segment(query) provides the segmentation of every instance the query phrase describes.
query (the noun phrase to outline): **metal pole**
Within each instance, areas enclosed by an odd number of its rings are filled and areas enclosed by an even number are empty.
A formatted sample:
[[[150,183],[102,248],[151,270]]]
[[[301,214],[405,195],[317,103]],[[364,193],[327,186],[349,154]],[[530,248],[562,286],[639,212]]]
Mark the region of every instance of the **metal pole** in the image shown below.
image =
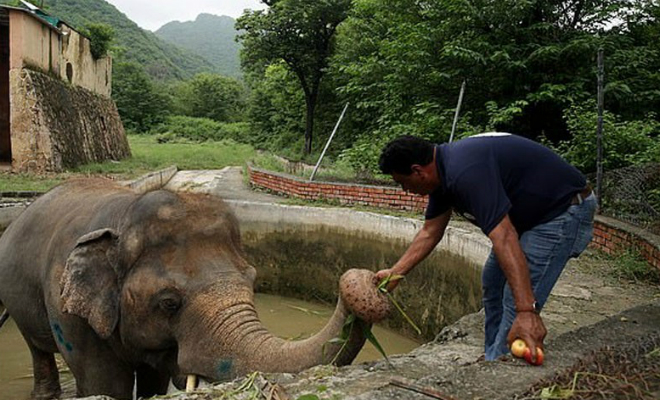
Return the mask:
[[[449,141],[450,144],[453,140],[454,135],[458,120],[459,114],[463,99],[463,97],[466,85],[465,79],[462,83],[459,95],[459,97],[456,109]]]
[[[596,191],[599,209],[602,205],[602,197],[603,161],[603,119],[604,97],[604,92],[603,88],[604,80],[604,61],[603,50],[601,47],[598,51],[598,93],[597,97],[598,107],[597,134],[597,174]]]
[[[310,182],[313,181],[318,169],[327,150],[340,124],[350,103],[347,103],[344,108],[325,146],[313,171],[309,179]]]

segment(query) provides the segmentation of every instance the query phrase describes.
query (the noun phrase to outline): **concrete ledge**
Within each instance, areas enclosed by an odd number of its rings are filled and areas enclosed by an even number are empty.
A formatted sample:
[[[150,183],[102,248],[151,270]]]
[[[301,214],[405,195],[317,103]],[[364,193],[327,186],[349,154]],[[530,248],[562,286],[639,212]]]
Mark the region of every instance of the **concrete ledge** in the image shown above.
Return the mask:
[[[320,398],[334,398],[364,400],[400,400],[430,398],[389,384],[392,379],[405,380],[414,384],[434,390],[449,399],[484,399],[501,400],[533,398],[525,394],[532,388],[537,388],[558,375],[571,372],[581,360],[587,359],[602,349],[611,349],[636,352],[640,342],[658,337],[660,333],[660,302],[656,301],[635,307],[591,325],[580,328],[560,336],[547,345],[553,349],[542,367],[527,366],[524,361],[511,359],[493,362],[476,361],[483,351],[480,337],[477,333],[483,323],[483,314],[470,314],[443,331],[436,342],[426,344],[408,354],[391,357],[389,363],[384,360],[339,368],[321,366],[310,369],[298,374],[265,374],[270,382],[279,384],[286,388],[287,393],[292,399],[305,394],[316,395]],[[237,388],[243,382],[239,381],[214,386],[212,391],[229,392]],[[170,398],[181,400],[199,399],[200,394],[182,394]]]
[[[295,176],[258,169],[248,164],[249,181],[252,186],[266,189],[282,195],[309,200],[318,200],[337,201],[344,205],[363,205],[400,210],[415,210],[421,212],[425,209],[428,197],[412,195],[403,191],[397,187],[389,187],[331,182],[310,182]],[[621,221],[602,216],[597,216],[594,226],[594,237],[591,246],[610,254],[616,254],[632,248],[639,251],[649,264],[660,270],[660,238],[647,231]]]
[[[285,224],[324,226],[343,229],[355,232],[362,232],[382,237],[386,239],[396,239],[410,241],[423,224],[421,220],[391,216],[342,208],[328,208],[286,205],[245,201],[227,200],[228,204],[232,207],[242,225],[256,222],[268,223],[272,230],[277,230],[278,226]],[[488,239],[470,224],[452,221],[448,227],[444,238],[435,251],[445,250],[459,256],[472,263],[481,267],[490,253],[491,245]]]
[[[178,169],[175,165],[164,169],[147,174],[135,180],[126,183],[124,184],[139,193],[144,193],[164,187],[175,174],[177,173]]]

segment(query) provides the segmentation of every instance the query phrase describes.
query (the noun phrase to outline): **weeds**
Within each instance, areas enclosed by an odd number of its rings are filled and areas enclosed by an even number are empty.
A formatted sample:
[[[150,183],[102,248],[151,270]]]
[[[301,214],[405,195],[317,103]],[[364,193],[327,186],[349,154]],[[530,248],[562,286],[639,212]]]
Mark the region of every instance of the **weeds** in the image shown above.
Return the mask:
[[[660,272],[648,264],[638,250],[633,249],[629,249],[613,258],[612,263],[613,270],[612,271],[616,278],[636,282],[660,283]]]

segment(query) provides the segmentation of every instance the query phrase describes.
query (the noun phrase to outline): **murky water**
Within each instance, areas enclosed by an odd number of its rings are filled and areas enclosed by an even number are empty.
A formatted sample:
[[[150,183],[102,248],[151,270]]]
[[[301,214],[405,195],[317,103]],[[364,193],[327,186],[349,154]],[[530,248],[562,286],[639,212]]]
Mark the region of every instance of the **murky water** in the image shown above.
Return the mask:
[[[316,303],[266,294],[255,294],[255,305],[260,318],[264,325],[271,333],[284,338],[294,340],[304,339],[320,331],[333,313],[334,308]],[[29,400],[33,384],[31,359],[29,350],[11,317],[0,330],[0,400]],[[388,355],[406,353],[418,346],[417,342],[392,331],[376,326],[372,331]],[[383,358],[373,345],[367,343],[356,359],[355,363]],[[65,366],[61,376],[62,384],[66,392],[71,392],[72,378]]]
[[[392,266],[406,250],[409,241],[397,240],[385,240],[378,236],[325,227],[278,224],[242,223],[242,237],[248,260],[257,268],[256,291],[335,304],[339,279],[342,273],[351,268],[366,268],[374,271]],[[394,293],[395,298],[421,330],[423,335],[418,336],[398,312],[392,313],[384,323],[397,331],[424,341],[433,339],[443,327],[455,321],[462,316],[477,311],[481,306],[480,268],[448,252],[435,252],[406,276]]]

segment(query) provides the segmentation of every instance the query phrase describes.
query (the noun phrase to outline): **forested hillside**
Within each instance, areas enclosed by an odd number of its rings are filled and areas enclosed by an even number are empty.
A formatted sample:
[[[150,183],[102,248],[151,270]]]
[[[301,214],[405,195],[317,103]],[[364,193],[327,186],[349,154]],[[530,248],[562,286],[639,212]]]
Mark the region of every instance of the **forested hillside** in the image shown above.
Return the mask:
[[[421,136],[440,143],[449,139],[461,83],[467,84],[455,137],[493,130],[511,132],[547,143],[584,172],[595,171],[597,110],[597,54],[601,48],[604,55],[604,92],[605,168],[617,168],[633,164],[660,160],[660,45],[660,6],[656,0],[536,1],[500,0],[433,1],[399,0],[331,0],[319,3],[313,0],[280,0],[273,2],[268,12],[248,11],[237,20],[243,51],[243,73],[251,87],[250,120],[256,131],[253,136],[275,149],[293,141],[296,151],[303,148],[303,133],[313,117],[312,151],[319,151],[346,102],[351,105],[331,150],[355,169],[376,172],[381,147],[391,138],[404,134]],[[344,20],[333,30],[335,20],[323,23],[334,13]],[[317,93],[310,83],[321,82]]]
[[[45,11],[64,20],[80,30],[89,24],[105,23],[113,27],[115,32],[115,45],[119,47],[113,52],[116,63],[123,62],[134,62],[140,64],[151,77],[158,79],[179,79],[191,77],[197,73],[214,70],[213,64],[192,52],[177,47],[159,38],[153,33],[142,29],[112,5],[103,0],[48,0],[43,3]],[[10,1],[0,1],[5,4]]]
[[[157,36],[182,48],[189,50],[211,62],[215,65],[216,71],[222,74],[235,77],[240,76],[239,52],[240,46],[235,40],[237,32],[234,27],[236,20],[227,16],[217,16],[209,14],[200,14],[195,21],[180,22],[175,20],[163,26],[155,32]]]

